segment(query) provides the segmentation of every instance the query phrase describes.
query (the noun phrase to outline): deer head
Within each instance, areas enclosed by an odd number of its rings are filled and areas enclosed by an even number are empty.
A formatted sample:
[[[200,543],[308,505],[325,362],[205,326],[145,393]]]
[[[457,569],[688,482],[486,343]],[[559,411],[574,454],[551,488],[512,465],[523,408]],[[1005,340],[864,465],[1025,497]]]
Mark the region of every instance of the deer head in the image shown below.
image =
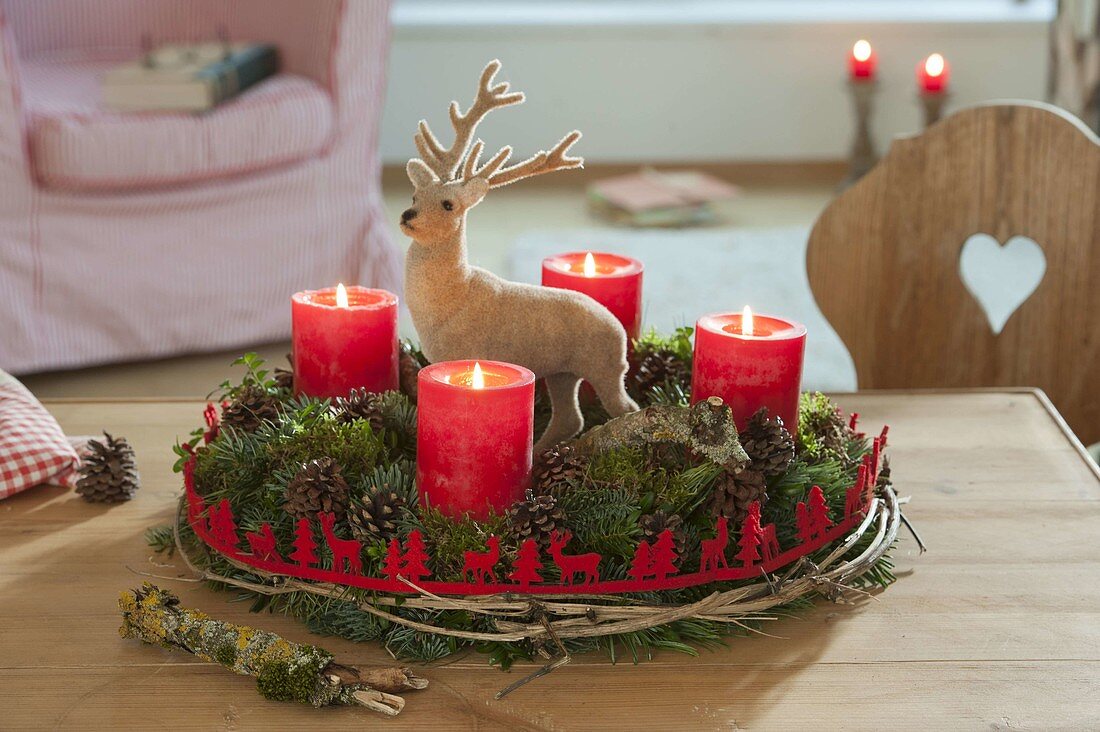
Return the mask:
[[[550,540],[550,545],[553,550],[560,550],[571,540],[572,536],[571,532],[567,530],[563,532],[556,530],[551,533]]]
[[[505,146],[482,166],[478,162],[485,144],[479,139],[471,145],[478,124],[494,109],[522,103],[525,97],[521,92],[508,93],[509,83],[494,84],[493,78],[500,67],[499,60],[493,60],[483,69],[475,99],[467,111],[462,113],[457,102],[450,103],[449,114],[456,136],[450,148],[444,149],[423,119],[413,140],[421,157],[409,160],[406,171],[414,187],[412,206],[401,214],[401,227],[405,233],[420,244],[431,245],[455,241],[461,233],[466,212],[482,200],[489,190],[529,177],[562,169],[582,167],[583,159],[566,157],[568,150],[582,135],[574,130],[556,144],[550,152],[542,151],[523,162],[505,168],[511,154],[511,147]]]

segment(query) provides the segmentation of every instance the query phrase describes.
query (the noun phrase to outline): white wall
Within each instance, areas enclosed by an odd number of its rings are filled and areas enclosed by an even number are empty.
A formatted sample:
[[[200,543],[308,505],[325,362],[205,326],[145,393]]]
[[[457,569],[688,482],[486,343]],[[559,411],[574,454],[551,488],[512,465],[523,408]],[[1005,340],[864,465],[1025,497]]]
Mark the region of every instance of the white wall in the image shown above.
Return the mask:
[[[540,17],[505,16],[501,22],[489,22],[497,15],[457,15],[462,3],[437,7],[415,0],[397,7],[388,99],[382,130],[382,151],[386,163],[401,163],[415,154],[411,139],[417,120],[424,116],[445,141],[451,137],[445,106],[456,94],[464,107],[470,102],[480,68],[495,55],[504,63],[502,77],[529,95],[526,105],[494,113],[479,130],[490,152],[507,143],[520,155],[549,146],[575,126],[586,134],[576,149],[591,162],[836,159],[846,156],[852,121],[845,81],[847,52],[856,38],[868,37],[879,52],[880,91],[873,128],[881,151],[893,135],[914,131],[921,123],[914,81],[914,65],[931,51],[944,53],[952,67],[952,108],[994,98],[1042,99],[1046,93],[1047,51],[1046,0],[1024,4],[972,1],[973,13],[962,12],[968,3],[904,3],[905,14],[879,12],[876,20],[857,23],[822,14],[832,0],[821,0],[806,6],[819,12],[745,16],[736,14],[737,1],[701,8],[690,0],[648,7],[681,14],[662,19],[659,12],[636,18],[605,14],[580,26],[577,14]],[[620,12],[631,3],[602,4]],[[760,12],[761,2],[742,5]],[[771,0],[768,11],[782,7]]]

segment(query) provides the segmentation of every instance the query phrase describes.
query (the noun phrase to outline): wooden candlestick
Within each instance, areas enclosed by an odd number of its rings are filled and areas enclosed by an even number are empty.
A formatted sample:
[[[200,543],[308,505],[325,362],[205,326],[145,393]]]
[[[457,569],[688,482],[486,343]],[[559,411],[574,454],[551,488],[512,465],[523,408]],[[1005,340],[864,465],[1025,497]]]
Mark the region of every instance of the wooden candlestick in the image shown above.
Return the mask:
[[[921,91],[919,95],[923,110],[924,118],[924,128],[926,129],[937,122],[941,118],[943,109],[949,95],[944,91]]]
[[[871,169],[879,159],[870,134],[870,121],[873,97],[877,89],[877,81],[869,78],[852,78],[848,84],[854,104],[856,120],[856,129],[851,148],[848,173],[840,186],[842,190],[854,183]]]

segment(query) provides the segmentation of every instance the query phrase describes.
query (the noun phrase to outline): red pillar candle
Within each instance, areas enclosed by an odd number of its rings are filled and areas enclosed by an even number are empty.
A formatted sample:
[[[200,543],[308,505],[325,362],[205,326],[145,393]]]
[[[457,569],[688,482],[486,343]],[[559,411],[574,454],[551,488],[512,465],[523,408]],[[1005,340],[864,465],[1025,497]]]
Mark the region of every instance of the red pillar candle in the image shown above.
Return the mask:
[[[500,514],[522,497],[530,479],[534,420],[534,373],[523,367],[495,361],[451,361],[432,364],[419,371],[418,382],[417,483],[421,505],[436,507],[449,516],[458,517],[468,513],[475,519],[485,519],[491,511]]]
[[[630,340],[638,339],[641,329],[641,305],[643,266],[639,260],[612,254],[591,252],[575,252],[548,257],[542,261],[542,285],[582,292],[606,307],[622,324]]]
[[[351,389],[360,387],[376,392],[398,389],[398,379],[397,296],[385,290],[340,285],[336,288],[298,292],[292,298],[293,361],[296,393],[329,398],[346,396]]]
[[[933,53],[917,66],[917,77],[922,93],[943,93],[947,91],[950,69],[944,57],[938,53]]]
[[[849,64],[850,74],[853,80],[863,80],[870,81],[874,79],[877,62],[877,55],[869,42],[862,39],[855,43],[849,56]]]
[[[807,330],[803,325],[776,317],[752,314],[747,306],[742,314],[711,314],[698,319],[695,333],[692,393],[692,403],[713,396],[720,396],[731,408],[738,428],[743,429],[749,418],[761,407],[767,407],[771,416],[780,416],[788,430],[794,435],[797,431],[798,402]]]

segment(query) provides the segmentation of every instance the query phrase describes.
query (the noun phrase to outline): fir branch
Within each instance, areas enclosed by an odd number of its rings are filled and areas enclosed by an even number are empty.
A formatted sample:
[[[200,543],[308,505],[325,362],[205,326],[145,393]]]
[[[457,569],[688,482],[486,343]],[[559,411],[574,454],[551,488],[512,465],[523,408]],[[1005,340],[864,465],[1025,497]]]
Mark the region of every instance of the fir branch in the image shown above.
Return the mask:
[[[175,544],[174,529],[172,525],[161,525],[159,526],[151,527],[145,531],[144,537],[148,545],[157,553],[163,553],[170,557],[175,553]]]

